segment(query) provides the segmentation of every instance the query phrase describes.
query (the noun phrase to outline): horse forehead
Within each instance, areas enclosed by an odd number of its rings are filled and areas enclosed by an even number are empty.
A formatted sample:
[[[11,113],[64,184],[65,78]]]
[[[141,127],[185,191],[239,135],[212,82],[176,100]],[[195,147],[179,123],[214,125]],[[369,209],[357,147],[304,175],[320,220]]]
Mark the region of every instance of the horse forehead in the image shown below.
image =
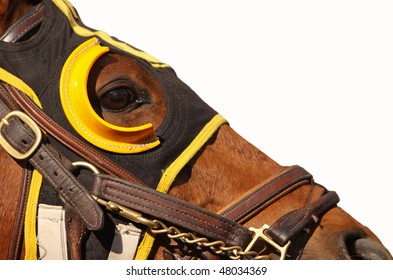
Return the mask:
[[[157,87],[157,80],[145,69],[136,61],[129,56],[124,54],[108,53],[99,58],[93,65],[89,74],[91,81],[95,83],[95,87],[97,91],[103,88],[108,82],[115,81],[119,79],[129,79],[133,81],[137,84],[142,84],[149,85]]]

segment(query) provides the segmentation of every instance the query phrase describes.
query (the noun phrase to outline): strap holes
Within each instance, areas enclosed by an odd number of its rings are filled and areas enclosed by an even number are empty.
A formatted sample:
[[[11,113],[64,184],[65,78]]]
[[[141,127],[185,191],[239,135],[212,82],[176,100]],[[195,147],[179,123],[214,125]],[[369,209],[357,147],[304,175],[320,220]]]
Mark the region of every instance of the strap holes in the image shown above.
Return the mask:
[[[38,154],[40,155],[38,156],[40,160],[44,160],[44,156],[42,154]]]
[[[26,146],[27,144],[28,146],[28,142],[24,139],[23,140],[22,138],[21,143]]]
[[[57,171],[54,171],[52,174],[56,177],[59,175]]]

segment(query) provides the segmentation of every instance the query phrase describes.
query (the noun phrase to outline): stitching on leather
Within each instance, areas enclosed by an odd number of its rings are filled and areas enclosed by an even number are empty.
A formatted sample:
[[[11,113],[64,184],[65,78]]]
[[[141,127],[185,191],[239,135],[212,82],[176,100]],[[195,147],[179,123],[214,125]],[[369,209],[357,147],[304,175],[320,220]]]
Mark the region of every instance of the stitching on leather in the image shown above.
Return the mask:
[[[31,24],[22,31],[20,33],[14,40],[15,41],[19,40],[19,39],[25,35],[26,35],[25,32],[29,30],[32,26],[33,27],[39,23],[42,22],[42,19],[37,19],[36,21]]]
[[[15,100],[12,99],[9,95],[8,90],[7,92],[5,88],[2,88],[6,85],[1,81],[0,81],[2,86],[0,88],[1,93],[2,91],[2,96],[6,98],[4,99],[7,99],[8,103],[12,105],[14,108],[11,109],[17,108],[16,107],[18,106],[15,104]],[[6,107],[4,106],[3,106],[5,111],[7,111]]]
[[[274,225],[274,227],[278,227],[284,224],[285,223],[296,214],[303,210],[305,208],[303,208],[295,210],[290,213],[287,214],[284,219],[280,220],[279,222]]]
[[[82,217],[84,217],[84,216],[80,210],[78,208],[73,201],[69,199],[67,195],[64,195],[62,191],[58,190],[59,192],[63,194],[65,198],[68,198],[67,201],[69,204],[73,206],[75,211]],[[89,221],[84,218],[83,219],[86,224],[92,226],[90,227],[95,227],[97,224],[97,216],[96,211],[93,206],[94,211],[95,223],[95,224],[90,223]],[[53,185],[57,185],[55,181],[50,177],[46,171],[42,170],[41,172],[45,174],[47,178],[45,178],[53,184]],[[43,167],[35,161],[34,161],[37,165]]]
[[[149,202],[147,199],[141,197],[125,191],[119,190],[113,187],[109,186],[107,181],[104,181],[105,186],[103,188],[104,193],[108,196],[118,199],[125,202],[129,202],[121,197],[111,193],[106,192],[107,189],[111,189],[113,191],[122,193],[129,196]],[[168,206],[164,206],[164,207],[176,212],[177,212],[189,217],[190,219],[201,222],[208,226],[212,226],[216,228],[224,231],[227,233],[232,235],[233,233],[223,228],[212,225],[207,223],[201,219],[193,216],[190,216],[187,212],[183,212],[178,209]],[[212,232],[207,229],[201,227],[190,223],[185,220],[179,219],[178,217],[169,217],[172,218],[184,222],[189,225],[195,226],[208,232],[214,235],[217,235],[217,233]],[[145,209],[149,209],[154,212],[159,213],[161,212],[154,209],[149,208],[143,205],[138,205]],[[219,220],[233,229],[237,229],[234,226],[220,219]],[[200,212],[196,209],[192,209],[198,213],[206,216],[208,216],[215,217],[206,213]],[[173,204],[182,205],[166,198],[160,197],[161,198]],[[158,197],[157,195],[147,192],[143,190],[140,190],[141,192]],[[115,182],[126,187],[128,186],[119,182]],[[155,202],[150,202],[156,205],[160,205]],[[163,213],[166,218],[170,216]],[[220,236],[225,238],[225,236],[221,235]]]
[[[79,230],[80,234],[76,234],[79,236],[75,236],[72,234],[74,231],[74,227],[72,225],[71,221],[68,221],[67,223],[67,227],[68,227],[70,231],[70,235],[73,240],[77,241],[76,245],[77,244],[78,245],[80,244],[84,234],[84,229],[83,221],[81,220],[79,220],[78,227],[79,225]],[[78,233],[78,232],[79,231],[75,232]]]
[[[330,201],[328,200],[326,200],[326,202],[322,204],[317,208],[316,208],[314,212],[318,215],[322,214],[320,213],[322,212],[328,209],[329,209],[330,205]],[[334,205],[335,205],[338,203],[336,202]],[[324,194],[327,195],[329,194]]]
[[[33,106],[33,110],[34,110],[40,114],[42,118],[44,118],[61,133],[65,135],[66,137],[70,138],[76,143],[84,149],[85,149],[90,153],[86,152],[85,152],[80,149],[75,148],[78,152],[84,155],[84,157],[90,159],[90,161],[92,161],[96,162],[94,158],[89,155],[89,153],[94,154],[93,155],[127,177],[128,178],[135,182],[137,182],[136,180],[128,175],[128,173],[121,169],[116,165],[110,161],[103,157],[84,143],[80,141],[61,127],[55,122],[47,117],[37,109],[36,110]],[[111,174],[114,172],[104,166],[100,165],[100,168]],[[72,145],[67,145],[68,147],[72,149]],[[54,132],[49,130],[52,134],[56,134],[51,132]],[[59,137],[61,139],[65,139],[60,137]]]
[[[154,204],[154,205],[163,206],[163,207],[183,215],[191,219],[192,220],[200,222],[208,226],[211,226],[217,229],[222,230],[229,234],[233,233],[223,228],[215,226],[216,225],[211,225],[202,220],[187,213],[188,212],[181,211],[175,208],[173,208],[166,206],[161,205],[155,202],[149,202]],[[162,214],[167,217],[169,217],[175,220],[181,221],[184,222],[189,225],[194,226],[198,228],[206,231],[214,235],[218,235],[215,233],[211,231],[207,228],[202,227],[196,224],[189,223],[187,220],[181,219],[177,217],[173,217],[152,208],[149,208],[143,205],[139,205],[139,207],[141,207],[145,209],[149,209],[150,211]],[[141,200],[148,202],[150,201],[140,196],[125,193],[128,195]],[[106,193],[107,196],[114,198],[116,198],[122,201],[126,202],[128,201],[118,196]],[[112,190],[122,192],[118,190],[114,189]],[[225,236],[219,234],[217,234],[223,237]],[[106,187],[109,188],[111,187]]]
[[[325,207],[330,205],[330,203],[327,199],[326,201],[317,207],[315,209],[315,205],[314,207],[307,207],[308,211],[307,209],[305,216],[304,214],[304,218],[300,221],[294,226],[289,230],[290,232],[294,230],[304,219],[311,217],[308,214],[313,210],[312,212],[317,214],[318,215],[321,213],[318,211],[322,210],[322,211],[326,209],[327,208]]]
[[[72,117],[78,126],[88,137],[97,141],[106,146],[114,148],[125,149],[131,150],[139,148],[148,146],[155,142],[156,141],[151,141],[147,143],[143,143],[134,145],[130,144],[131,145],[115,145],[107,142],[97,137],[89,132],[78,119],[74,112],[70,103],[69,96],[68,88],[69,87],[65,86],[64,89],[66,100],[67,105]],[[86,51],[94,46],[99,45],[98,41],[95,41],[82,49],[75,55],[69,65],[69,66],[66,71],[65,80],[65,84],[69,84],[69,78],[71,70],[74,64],[78,57],[82,55]]]
[[[303,223],[303,221],[308,219],[310,217],[309,214],[311,211],[312,210],[308,207],[305,209],[307,209],[301,220],[300,220],[293,226],[289,229],[289,232],[291,232],[295,229],[302,223]]]
[[[8,133],[8,129],[6,129],[9,127],[6,127],[3,131],[4,136],[6,136],[8,141],[13,144],[15,144],[13,145],[21,151],[24,152],[28,151],[29,150],[24,148],[26,147],[21,146],[19,142],[14,141],[14,140],[10,134]]]
[[[59,136],[61,132],[65,137],[57,137],[61,139],[61,140],[70,139],[79,146],[86,150],[86,152],[81,149],[74,147],[70,144],[67,144],[67,141],[63,141],[70,149],[75,151],[91,161],[96,162],[100,161],[104,162],[115,170],[122,174],[127,178],[134,182],[138,183],[138,181],[116,165],[88,146],[84,143],[80,141],[67,131],[65,130],[55,122],[49,118],[30,101],[23,93],[17,90],[20,94],[21,100],[25,102],[19,103],[22,108],[27,112],[31,110],[35,113],[35,117],[43,119],[56,129],[55,131],[50,129],[46,129],[50,134]],[[113,174],[114,172],[104,166],[105,165],[100,164],[100,168],[110,174]],[[96,161],[89,153],[90,153],[100,160]],[[41,122],[38,123],[42,126],[44,125]],[[14,97],[18,97],[17,95]]]
[[[94,212],[94,224],[91,223],[84,218],[83,219],[86,224],[91,226],[93,227],[97,226],[98,222],[98,215],[97,211],[93,202],[88,199],[87,198],[87,202],[92,206],[90,207]],[[44,167],[44,165],[39,163],[40,162],[34,159],[35,158],[30,159],[36,164],[43,169],[40,171],[46,175],[46,179],[50,181],[54,186],[59,185],[58,183],[53,180],[51,176],[50,177]],[[60,168],[57,169],[63,172],[62,173],[66,175],[66,179],[71,181],[82,194],[86,195],[86,194],[81,188],[76,180],[75,180]],[[65,194],[66,193],[59,190],[57,190],[61,193],[63,193],[64,197],[67,198],[67,202],[70,203],[81,217],[85,217],[73,201],[69,199],[69,196]],[[56,158],[55,158],[43,148],[46,155],[59,165],[60,165]]]
[[[208,212],[204,212],[197,210],[199,209],[191,208],[192,210],[196,212],[212,218],[215,218],[219,220],[223,223],[233,228],[234,228],[233,224],[229,223],[224,219],[223,220],[221,216],[216,216]],[[157,197],[166,201],[170,203],[179,205],[180,206],[185,206],[185,205],[177,201],[170,199],[166,197],[157,195],[153,192],[149,192],[145,190],[141,189],[137,190],[140,191],[148,195],[151,195]],[[113,189],[113,190],[121,192],[127,195],[127,194],[131,194],[125,191],[116,189],[116,188],[109,185],[108,186],[109,181],[108,180],[104,180],[105,186],[107,188]],[[123,183],[119,181],[114,181],[118,184],[123,186],[124,187],[129,187],[128,185]]]
[[[263,186],[253,193],[246,197],[240,202],[233,206],[229,209],[223,213],[223,215],[230,212],[234,211],[242,205],[243,205],[250,200],[256,196],[261,192],[284,177],[298,171],[304,170],[299,168],[295,168],[277,177]],[[255,205],[247,210],[245,213],[241,213],[235,217],[235,221],[236,220],[253,211],[260,206],[260,205],[262,201],[261,201]],[[279,191],[280,190],[284,188],[285,189],[289,186],[300,180],[307,179],[308,176],[309,178],[309,174],[304,174],[306,175],[295,179],[281,187],[280,187]],[[278,190],[265,197],[264,199],[265,201],[270,199],[275,196]]]
[[[312,207],[302,208],[294,211],[286,216],[285,219],[281,220],[275,227],[279,227],[285,223],[296,214],[307,209],[301,220],[298,221],[298,222],[288,229],[288,232],[291,233],[298,228],[298,226],[302,224],[303,222],[304,221],[310,218],[310,213],[314,213],[318,215],[319,217],[320,211],[325,211],[328,207],[329,208],[330,203],[327,199],[326,201],[317,207]],[[283,234],[278,235],[281,237],[282,235]],[[281,233],[281,231],[278,232]]]
[[[39,8],[32,14],[28,17],[22,21],[18,23],[11,28],[6,36],[6,38],[8,37],[12,37],[12,32],[18,28],[18,27],[22,25],[27,21],[29,20],[41,11],[42,8]],[[24,35],[24,32],[32,26],[42,20],[43,19],[38,19],[38,20],[25,29],[21,32],[20,33],[14,40],[17,40]]]
[[[23,130],[21,131],[25,132],[25,137],[22,137],[21,140],[28,140],[33,143],[26,143],[29,144],[29,147],[27,147],[14,140],[11,134],[8,133],[8,130],[12,129],[8,126],[7,125],[3,131],[3,133],[7,138],[7,140],[16,146],[20,151],[25,152],[29,150],[32,146],[34,144],[34,138],[28,133],[32,131],[30,130],[29,132],[24,126],[20,124],[15,120],[14,122],[18,129]]]
[[[161,214],[172,219],[183,222],[188,225],[198,228],[215,236],[219,236],[221,238],[225,238],[225,236],[211,231],[209,229],[201,227],[196,224],[192,224],[184,220],[177,217],[170,216],[166,214],[152,208],[149,208],[141,204],[137,205],[143,209],[147,209],[152,212],[156,213]],[[113,198],[126,202],[128,201],[117,196],[106,193],[107,196]],[[174,210],[174,211],[179,213],[184,214],[190,218],[195,220],[194,217],[188,215],[179,211]],[[132,195],[131,196],[145,201],[149,200]],[[224,229],[220,228],[217,228],[226,232],[227,233],[232,235],[232,233]],[[153,204],[159,205],[158,204],[153,202]],[[203,220],[202,223],[206,223]]]
[[[234,205],[223,213],[224,214],[234,211],[237,207],[238,208],[254,197],[259,193],[265,189],[269,186],[275,183],[279,180],[293,172],[297,170],[298,169],[293,169],[275,178],[271,181],[267,183],[263,186],[251,194],[244,198],[239,202],[235,205]],[[236,219],[243,215],[242,214],[238,216],[237,215]]]

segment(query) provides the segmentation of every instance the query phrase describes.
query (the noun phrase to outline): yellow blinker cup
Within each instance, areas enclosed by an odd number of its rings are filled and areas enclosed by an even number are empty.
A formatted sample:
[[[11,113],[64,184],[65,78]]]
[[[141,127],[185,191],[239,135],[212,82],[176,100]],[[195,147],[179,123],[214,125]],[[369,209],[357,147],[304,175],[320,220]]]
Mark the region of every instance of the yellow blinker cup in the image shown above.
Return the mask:
[[[159,145],[160,143],[155,134],[151,123],[135,127],[123,127],[114,125],[104,120],[96,113],[91,105],[88,97],[87,88],[88,75],[93,65],[99,57],[109,51],[109,48],[101,46],[97,38],[91,38],[82,44],[73,51],[67,60],[63,68],[60,81],[60,96],[63,109],[68,120],[75,130],[85,139],[92,144],[107,151],[124,154],[129,154],[143,152]]]

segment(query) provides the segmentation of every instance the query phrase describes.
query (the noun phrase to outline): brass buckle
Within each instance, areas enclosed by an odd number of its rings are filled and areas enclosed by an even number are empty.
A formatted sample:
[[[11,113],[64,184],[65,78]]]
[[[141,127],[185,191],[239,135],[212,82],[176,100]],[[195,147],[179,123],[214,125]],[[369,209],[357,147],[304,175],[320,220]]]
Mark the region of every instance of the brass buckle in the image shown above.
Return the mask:
[[[278,244],[271,238],[267,235],[265,233],[266,230],[269,229],[269,225],[265,224],[261,228],[257,229],[252,227],[249,228],[250,231],[254,232],[254,236],[252,240],[248,246],[247,247],[245,251],[246,252],[250,251],[258,240],[261,238],[276,249],[280,254],[280,260],[284,260],[286,258],[286,254],[289,247],[292,241],[288,241],[283,247]]]
[[[123,217],[129,220],[149,227],[150,228],[157,228],[157,224],[152,220],[146,218],[140,213],[131,209],[121,205],[112,201],[107,201],[98,197],[94,195],[91,196],[100,204],[103,205],[106,209]]]
[[[78,161],[76,162],[72,162],[73,166],[80,168],[84,168],[89,170],[94,174],[100,174],[99,170],[92,164],[84,161]]]
[[[3,118],[0,123],[0,133],[4,126],[8,126],[9,124],[8,120],[13,117],[16,117],[29,127],[34,133],[36,138],[34,143],[32,147],[25,153],[21,153],[11,146],[5,138],[0,134],[0,144],[4,149],[6,151],[13,157],[21,160],[29,158],[36,150],[40,144],[42,139],[42,133],[39,127],[29,116],[22,112],[18,111],[12,111]]]

